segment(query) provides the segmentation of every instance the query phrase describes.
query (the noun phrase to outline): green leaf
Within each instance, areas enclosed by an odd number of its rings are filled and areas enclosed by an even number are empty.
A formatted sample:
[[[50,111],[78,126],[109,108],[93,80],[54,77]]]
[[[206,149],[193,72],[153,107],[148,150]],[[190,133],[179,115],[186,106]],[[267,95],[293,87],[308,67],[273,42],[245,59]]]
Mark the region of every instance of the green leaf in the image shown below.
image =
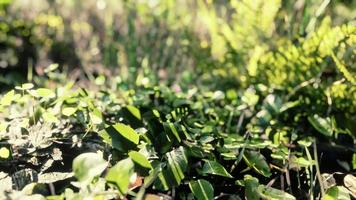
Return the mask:
[[[166,154],[168,161],[168,165],[158,176],[158,178],[154,186],[163,190],[167,190],[172,187],[180,185],[181,181],[185,178],[185,173],[188,167],[188,159],[186,154],[186,150],[182,147],[178,147],[180,148],[174,150],[167,153]]]
[[[284,191],[269,187],[268,187],[264,185],[259,185],[257,190],[258,190],[259,195],[264,199],[273,199],[280,200],[278,199],[289,200],[295,200],[296,198],[288,193],[284,192]]]
[[[100,124],[104,121],[102,119],[103,117],[101,111],[97,109],[94,109],[93,112],[90,112],[89,115],[92,123],[95,124]]]
[[[200,179],[196,181],[191,181],[189,182],[189,186],[191,190],[194,195],[198,200],[202,200],[213,199],[214,197],[214,190],[211,184],[207,181],[203,179]]]
[[[9,106],[13,100],[15,93],[15,92],[16,91],[12,90],[8,92],[1,98],[0,105],[5,106]]]
[[[258,152],[254,151],[246,151],[243,157],[246,163],[249,167],[254,169],[257,172],[266,177],[269,177],[271,174],[269,167],[263,155]]]
[[[352,159],[352,163],[353,169],[356,169],[356,153],[353,153]]]
[[[131,151],[130,153],[129,151],[129,157],[136,163],[145,168],[152,168],[151,164],[150,163],[146,157],[142,154],[139,152],[135,151]]]
[[[225,168],[219,163],[215,161],[207,160],[205,160],[205,163],[202,170],[202,173],[209,174],[211,174],[225,177],[232,178],[233,178],[233,176],[229,174]]]
[[[348,191],[345,187],[341,186],[333,186],[327,190],[325,196],[321,199],[324,200],[350,200],[350,196]]]
[[[43,98],[54,98],[56,96],[54,92],[52,90],[45,88],[40,88],[36,90],[36,91],[38,95],[39,96]]]
[[[0,150],[0,158],[5,159],[9,158],[10,154],[10,153],[9,149],[5,147],[1,147]]]
[[[333,132],[333,128],[331,120],[329,117],[325,118],[323,118],[315,114],[316,115],[310,116],[309,115],[308,120],[316,130],[326,136],[332,136]]]
[[[76,157],[73,161],[73,171],[75,176],[79,181],[85,185],[89,184],[93,179],[95,177],[100,175],[106,168],[108,164],[102,157],[102,156],[96,153],[83,153]]]
[[[125,138],[135,144],[138,144],[139,142],[139,136],[134,129],[133,130],[130,126],[120,123],[118,123],[113,126],[118,132],[119,133]]]
[[[104,139],[104,141],[111,145],[114,148],[120,151],[127,151],[131,149],[136,149],[139,142],[139,135],[129,126],[121,123],[117,123],[117,124],[109,126],[104,130],[100,132],[100,136]]]
[[[247,200],[259,200],[260,198],[259,193],[258,195],[257,189],[259,185],[259,182],[257,178],[253,177],[250,175],[245,175],[244,178],[244,182],[243,180],[245,187],[245,196]]]
[[[57,123],[59,121],[58,118],[51,113],[50,112],[46,112],[42,114],[42,117],[44,121],[51,123]]]
[[[109,182],[116,184],[119,190],[122,194],[126,194],[128,190],[129,185],[131,176],[134,174],[134,164],[130,158],[128,158],[120,161],[111,168],[109,170],[107,175],[106,176],[106,180]]]
[[[54,64],[51,64],[46,68],[44,70],[45,73],[48,73],[53,71],[57,69],[59,66],[57,63],[52,63]]]
[[[178,142],[181,142],[181,139],[177,130],[174,124],[170,122],[165,122],[163,123],[164,127],[166,133],[174,136],[174,138],[176,138]]]
[[[140,111],[137,107],[130,105],[126,107],[129,112],[135,117],[139,120],[141,120],[141,115]]]
[[[106,80],[105,76],[101,75],[99,76],[95,79],[95,84],[98,85],[104,85],[105,84],[105,80]]]
[[[16,86],[15,89],[22,90],[28,90],[34,87],[35,86],[31,83],[26,83],[24,84],[20,85],[22,86]]]
[[[77,110],[77,108],[71,107],[67,107],[62,109],[62,114],[66,116],[70,116],[74,114]]]

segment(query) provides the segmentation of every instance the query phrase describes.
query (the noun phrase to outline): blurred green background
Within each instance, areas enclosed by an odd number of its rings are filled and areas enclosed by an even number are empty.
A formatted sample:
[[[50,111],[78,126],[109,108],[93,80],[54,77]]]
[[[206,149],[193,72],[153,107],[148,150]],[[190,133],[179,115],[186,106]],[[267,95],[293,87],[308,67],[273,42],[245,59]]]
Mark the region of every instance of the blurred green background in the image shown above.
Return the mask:
[[[329,91],[345,92],[349,94],[334,94],[342,97],[349,95],[355,97],[355,90],[352,86],[355,82],[355,44],[356,2],[351,0],[299,0],[293,1],[271,0],[138,0],[134,1],[124,0],[89,0],[83,1],[61,0],[0,0],[0,80],[2,89],[30,81],[41,82],[40,77],[44,75],[44,69],[52,63],[58,63],[61,74],[53,78],[60,80],[73,79],[85,84],[87,80],[92,81],[100,75],[110,76],[118,74],[123,81],[132,82],[140,81],[146,77],[153,84],[163,83],[170,85],[179,84],[183,89],[191,84],[198,84],[211,89],[247,88],[252,84],[260,83],[276,88],[282,88],[289,92],[302,83],[316,77],[325,77]],[[335,85],[335,81],[343,79],[347,80]]]

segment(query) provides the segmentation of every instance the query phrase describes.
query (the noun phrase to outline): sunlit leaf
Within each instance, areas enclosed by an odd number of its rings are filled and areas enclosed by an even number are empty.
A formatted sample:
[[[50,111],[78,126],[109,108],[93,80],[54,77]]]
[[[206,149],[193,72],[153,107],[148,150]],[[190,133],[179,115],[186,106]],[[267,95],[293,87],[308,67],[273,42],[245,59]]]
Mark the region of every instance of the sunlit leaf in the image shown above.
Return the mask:
[[[62,114],[66,116],[70,116],[74,114],[77,110],[77,108],[71,107],[67,107],[62,109]]]
[[[120,161],[111,168],[109,170],[107,175],[106,176],[106,180],[109,182],[116,184],[119,190],[122,194],[126,194],[127,193],[130,182],[130,179],[131,177],[134,173],[134,164],[130,158],[128,158]]]
[[[225,168],[219,163],[215,161],[207,160],[205,160],[205,163],[202,170],[202,173],[216,175],[231,178],[233,178],[231,174],[229,174]]]
[[[43,117],[44,121],[51,123],[57,123],[59,121],[57,117],[56,116],[49,112],[46,112],[42,114],[42,119]]]
[[[10,153],[9,149],[5,147],[1,147],[0,150],[0,158],[5,159],[9,158],[10,154]]]
[[[93,179],[95,177],[100,175],[106,168],[108,164],[102,157],[102,156],[96,153],[83,153],[76,157],[73,161],[73,171],[76,178],[85,185],[89,184]]]
[[[152,168],[152,167],[148,160],[144,155],[139,152],[135,151],[131,151],[130,153],[129,151],[129,157],[136,163],[145,168]]]
[[[332,123],[330,118],[323,118],[317,115],[313,115],[308,117],[309,122],[313,125],[313,127],[321,133],[326,136],[332,136],[333,132],[333,130]]]
[[[22,90],[28,90],[33,88],[35,86],[31,83],[26,83],[24,84],[20,85],[22,86],[16,86],[15,89]]]
[[[45,73],[48,73],[53,71],[57,69],[59,66],[57,63],[52,63],[54,64],[51,64],[46,68],[44,70]]]
[[[5,106],[9,106],[13,100],[15,92],[16,91],[12,90],[8,92],[1,98],[0,103],[0,105]]]
[[[141,115],[140,111],[137,107],[130,105],[126,107],[130,113],[134,116],[139,120],[141,120]]]
[[[94,108],[93,112],[91,112],[89,113],[90,117],[91,120],[93,124],[101,124],[103,121],[103,117],[101,112],[99,111],[101,110],[95,109]]]
[[[350,191],[350,195],[351,193],[355,199],[356,197],[356,178],[355,176],[351,174],[347,174],[344,178],[344,184],[346,188]]]
[[[351,199],[348,191],[345,187],[341,186],[333,186],[327,190],[325,196],[321,199],[324,200],[349,200]]]
[[[139,142],[139,136],[134,129],[133,129],[129,126],[121,123],[117,123],[117,124],[109,126],[104,130],[100,132],[100,136],[104,139],[104,141],[110,144],[110,145],[118,150],[122,151],[126,151],[128,150],[137,148],[137,146],[136,146]]]
[[[46,98],[54,98],[56,96],[54,92],[52,90],[44,88],[40,88],[36,90],[37,94],[41,97]]]

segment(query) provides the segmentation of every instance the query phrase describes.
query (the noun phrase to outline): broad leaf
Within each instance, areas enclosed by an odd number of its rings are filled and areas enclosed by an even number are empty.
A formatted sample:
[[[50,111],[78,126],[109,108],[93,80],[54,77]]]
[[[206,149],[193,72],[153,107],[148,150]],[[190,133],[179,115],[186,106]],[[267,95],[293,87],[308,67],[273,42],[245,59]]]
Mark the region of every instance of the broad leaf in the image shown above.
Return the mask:
[[[332,136],[333,132],[332,123],[330,118],[323,118],[317,115],[313,115],[315,116],[310,116],[308,117],[308,121],[310,122],[315,129],[321,133],[326,136]]]
[[[188,160],[185,149],[182,147],[179,148],[167,153],[166,154],[168,161],[168,163],[165,169],[160,173],[159,172],[158,178],[154,186],[163,190],[167,190],[173,186],[178,186],[185,177],[185,173],[187,169],[188,165]]]
[[[259,193],[258,195],[257,189],[259,185],[259,180],[257,178],[253,177],[250,175],[245,175],[244,178],[243,182],[245,187],[245,196],[247,200],[259,200],[260,198]]]
[[[202,170],[202,173],[209,174],[211,174],[225,177],[232,178],[233,178],[233,176],[229,174],[225,168],[219,163],[215,161],[207,160],[205,160],[205,163]]]
[[[76,157],[73,161],[73,171],[76,178],[85,185],[89,184],[92,180],[95,177],[99,175],[105,170],[107,166],[107,162],[102,158],[102,156],[96,153],[83,153]]]
[[[214,197],[214,190],[210,182],[207,181],[203,179],[200,179],[196,181],[190,181],[189,183],[189,187],[194,195],[198,200],[202,200],[213,199]]]
[[[103,138],[105,142],[109,143],[112,147],[120,151],[127,151],[131,149],[136,149],[139,142],[139,135],[129,126],[121,123],[117,123],[117,124],[109,126],[104,130],[100,132],[101,137]]]
[[[263,155],[258,152],[254,151],[246,151],[243,157],[247,165],[252,168],[257,172],[263,175],[264,176],[269,177],[271,174],[269,167]]]
[[[151,164],[150,163],[146,157],[142,154],[136,151],[132,151],[130,152],[129,153],[129,157],[136,163],[145,168],[152,168]]]
[[[120,161],[111,168],[109,170],[107,175],[106,176],[106,180],[109,182],[113,183],[117,186],[119,190],[122,194],[126,194],[127,193],[130,182],[130,179],[131,177],[134,173],[134,164],[130,158],[128,158]]]

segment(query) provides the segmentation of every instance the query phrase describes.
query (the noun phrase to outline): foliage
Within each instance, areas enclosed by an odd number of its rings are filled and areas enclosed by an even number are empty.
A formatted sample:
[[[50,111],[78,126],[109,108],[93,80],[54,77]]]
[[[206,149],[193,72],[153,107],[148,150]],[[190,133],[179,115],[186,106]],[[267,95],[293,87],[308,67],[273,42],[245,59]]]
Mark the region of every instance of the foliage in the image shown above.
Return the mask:
[[[245,199],[348,199],[355,197],[356,135],[355,39],[355,3],[346,1],[291,1],[269,0],[210,1],[196,0],[134,1],[90,0],[85,4],[73,1],[42,1],[42,6],[25,4],[22,0],[0,1],[0,78],[2,94],[0,100],[0,195],[12,199],[132,199]],[[30,16],[27,11],[33,9]]]

